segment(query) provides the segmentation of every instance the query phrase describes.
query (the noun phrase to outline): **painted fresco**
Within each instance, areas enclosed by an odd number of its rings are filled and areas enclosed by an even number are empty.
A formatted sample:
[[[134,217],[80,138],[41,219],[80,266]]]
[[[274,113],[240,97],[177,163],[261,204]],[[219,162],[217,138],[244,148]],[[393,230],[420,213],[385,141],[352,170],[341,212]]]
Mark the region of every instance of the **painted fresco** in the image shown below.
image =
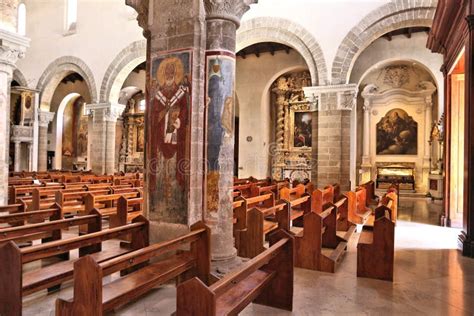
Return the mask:
[[[150,127],[148,139],[150,143],[153,158],[148,163],[148,168],[152,168],[150,182],[152,197],[156,202],[157,207],[152,212],[150,216],[163,221],[187,224],[187,208],[186,179],[187,171],[182,167],[187,165],[189,154],[189,147],[190,141],[189,137],[191,105],[190,95],[191,69],[191,51],[182,51],[153,56],[151,64],[150,109],[149,117]]]
[[[376,151],[377,155],[417,155],[418,123],[402,109],[397,108],[389,111],[377,124],[376,129],[377,146]]]
[[[230,187],[220,181],[220,176],[226,167],[223,163],[233,163],[233,157],[228,157],[227,148],[233,149],[234,111],[234,91],[235,69],[235,59],[231,57],[220,55],[211,55],[207,57],[207,118],[207,161],[208,165],[207,178],[207,209],[210,211],[217,211],[219,203],[219,189],[222,188]]]
[[[299,148],[306,147],[312,147],[312,112],[295,112],[294,117],[294,134],[293,147]]]

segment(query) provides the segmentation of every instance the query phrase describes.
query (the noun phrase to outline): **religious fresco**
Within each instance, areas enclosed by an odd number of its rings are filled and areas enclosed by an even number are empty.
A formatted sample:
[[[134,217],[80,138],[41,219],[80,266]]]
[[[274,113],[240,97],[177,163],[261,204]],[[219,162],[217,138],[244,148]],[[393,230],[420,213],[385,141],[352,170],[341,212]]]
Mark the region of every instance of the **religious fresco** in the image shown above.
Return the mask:
[[[293,143],[293,147],[297,148],[308,147],[312,147],[312,112],[294,112],[294,120]]]
[[[140,153],[144,152],[145,143],[144,126],[142,125],[138,125],[136,128],[136,145],[135,152]]]
[[[376,126],[376,151],[377,155],[417,155],[417,148],[418,126],[417,122],[402,109],[397,108],[389,111],[380,121]]]
[[[157,207],[151,210],[150,216],[162,221],[187,224],[187,195],[185,182],[188,170],[183,169],[189,159],[191,99],[191,62],[192,54],[189,50],[156,55],[151,57],[151,67],[150,106],[148,119],[150,123],[150,127],[148,139],[152,159],[148,161],[148,168],[151,168],[150,185],[152,197],[156,201]]]
[[[207,209],[210,211],[217,211],[219,204],[219,188],[226,185],[220,183],[220,176],[223,168],[227,167],[222,164],[225,162],[233,163],[233,156],[228,158],[226,148],[233,147],[234,115],[234,91],[235,69],[235,60],[233,57],[217,54],[219,55],[207,55],[207,62],[206,101],[207,107],[207,161],[208,165],[207,178]]]

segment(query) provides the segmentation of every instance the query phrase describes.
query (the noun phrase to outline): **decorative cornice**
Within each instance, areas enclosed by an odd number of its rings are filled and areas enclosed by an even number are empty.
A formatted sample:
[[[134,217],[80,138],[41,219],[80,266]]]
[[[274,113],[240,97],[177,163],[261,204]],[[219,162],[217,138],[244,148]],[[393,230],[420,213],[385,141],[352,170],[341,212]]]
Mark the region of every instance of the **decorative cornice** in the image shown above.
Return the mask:
[[[250,8],[250,4],[259,2],[257,0],[204,0],[204,5],[206,12],[206,20],[213,20],[218,19],[227,20],[233,22],[237,27],[240,26],[240,21],[245,12],[247,12]]]
[[[147,37],[148,29],[148,25],[149,5],[149,1],[147,0],[126,0],[125,3],[129,6],[133,8],[138,13],[137,18],[138,23],[140,27],[144,30],[144,34],[146,38]]]
[[[367,103],[372,106],[377,105],[386,104],[388,99],[396,98],[404,101],[408,104],[420,105],[419,104],[421,98],[425,101],[425,106],[432,106],[432,95],[436,92],[437,88],[432,82],[428,81],[422,81],[418,83],[416,91],[409,90],[401,88],[395,88],[380,92],[376,85],[372,84],[366,86],[360,95],[364,98],[364,104]]]

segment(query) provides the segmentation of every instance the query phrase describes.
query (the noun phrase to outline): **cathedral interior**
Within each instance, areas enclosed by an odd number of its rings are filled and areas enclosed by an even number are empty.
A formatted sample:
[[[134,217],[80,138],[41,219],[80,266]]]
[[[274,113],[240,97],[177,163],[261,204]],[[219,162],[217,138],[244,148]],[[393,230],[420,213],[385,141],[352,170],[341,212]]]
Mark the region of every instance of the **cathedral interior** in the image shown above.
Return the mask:
[[[474,315],[474,25],[474,0],[0,0],[0,131],[0,316],[37,315],[381,315]]]

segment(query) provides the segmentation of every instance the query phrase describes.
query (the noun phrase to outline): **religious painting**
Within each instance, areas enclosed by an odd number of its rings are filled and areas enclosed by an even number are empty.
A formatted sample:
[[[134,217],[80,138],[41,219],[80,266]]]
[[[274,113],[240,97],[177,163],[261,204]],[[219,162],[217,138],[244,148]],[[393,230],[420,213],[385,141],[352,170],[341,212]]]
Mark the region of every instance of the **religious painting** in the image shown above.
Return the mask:
[[[79,125],[77,137],[77,157],[85,157],[87,156],[88,136],[88,116],[81,116],[79,120]]]
[[[150,110],[147,115],[151,133],[148,137],[150,148],[149,170],[151,168],[150,187],[153,192],[151,198],[155,200],[156,208],[151,210],[151,213],[157,212],[156,216],[162,221],[187,224],[187,204],[186,181],[190,142],[189,135],[191,120],[191,62],[192,55],[191,51],[178,51],[154,55],[151,60],[150,86],[149,90],[150,100]],[[141,146],[145,147],[145,140],[143,139]]]
[[[389,111],[376,125],[376,155],[417,155],[418,123],[402,109],[397,108]]]
[[[144,126],[142,125],[137,125],[136,128],[135,136],[136,138],[135,142],[136,146],[135,148],[135,152],[139,153],[143,153],[144,151],[145,143],[144,130]]]
[[[292,135],[293,147],[301,149],[302,148],[312,148],[312,112],[294,112],[293,128]]]
[[[207,209],[210,211],[218,211],[220,193],[218,189],[232,186],[232,184],[226,184],[221,182],[221,174],[228,172],[233,173],[233,168],[225,168],[233,162],[233,155],[231,155],[234,140],[233,136],[234,130],[234,91],[235,69],[235,58],[227,55],[217,52],[213,54],[208,54],[206,67],[207,71],[206,93],[207,115],[207,161],[208,165],[207,178]]]

